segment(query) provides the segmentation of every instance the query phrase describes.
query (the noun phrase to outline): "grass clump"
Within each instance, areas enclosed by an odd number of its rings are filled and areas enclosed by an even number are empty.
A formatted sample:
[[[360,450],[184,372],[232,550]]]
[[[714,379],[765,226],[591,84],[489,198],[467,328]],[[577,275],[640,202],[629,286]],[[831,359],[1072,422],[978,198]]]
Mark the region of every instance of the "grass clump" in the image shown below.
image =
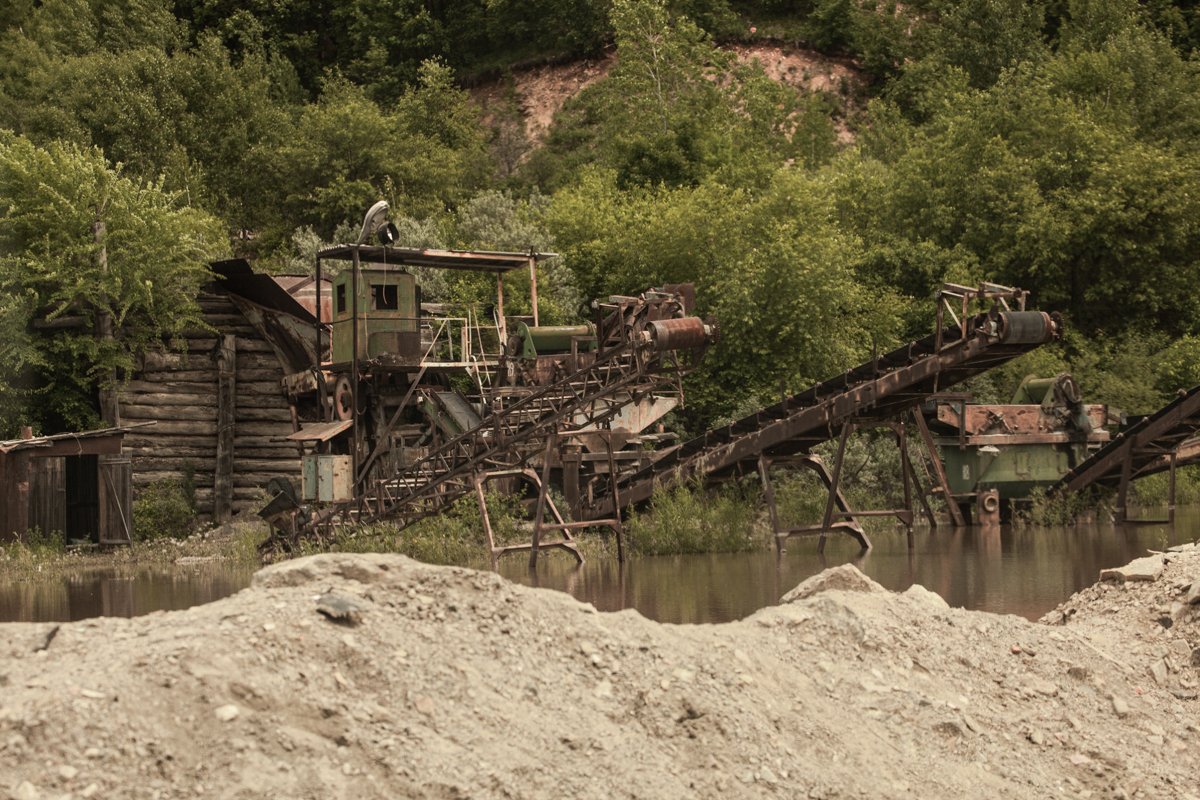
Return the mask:
[[[11,572],[16,574],[41,571],[42,565],[48,561],[62,557],[66,551],[64,537],[61,531],[55,531],[44,533],[38,528],[28,530],[23,539],[0,545],[0,574]]]
[[[760,546],[762,536],[756,536],[758,516],[757,501],[747,497],[740,487],[731,484],[711,492],[688,486],[677,487],[654,495],[648,512],[631,514],[626,526],[626,533],[631,550],[638,555],[678,554],[746,551]]]
[[[488,545],[476,498],[472,495],[459,499],[445,512],[419,521],[403,529],[392,523],[382,522],[360,527],[348,526],[338,529],[331,540],[304,539],[296,556],[325,552],[353,552],[398,553],[431,564],[458,565],[485,563],[488,557]],[[485,497],[497,545],[530,541],[532,523],[525,518],[526,514],[520,498],[493,492]]]

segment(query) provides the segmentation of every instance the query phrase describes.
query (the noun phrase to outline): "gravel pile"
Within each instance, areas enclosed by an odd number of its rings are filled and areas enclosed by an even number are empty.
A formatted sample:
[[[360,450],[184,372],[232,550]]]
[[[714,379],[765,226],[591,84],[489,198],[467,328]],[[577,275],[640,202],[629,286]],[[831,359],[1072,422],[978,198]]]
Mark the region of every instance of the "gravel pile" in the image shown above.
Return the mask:
[[[399,556],[323,555],[275,565],[259,572],[252,587],[227,599],[185,611],[57,625],[0,624],[0,794],[20,798],[86,797],[353,798],[661,798],[758,797],[805,798],[1200,798],[1199,609],[1200,550],[1167,554],[1157,580],[1097,585],[1077,595],[1043,622],[954,609],[920,586],[899,594],[886,591],[848,565],[806,580],[781,603],[734,624],[665,626],[628,612],[601,614],[563,594],[513,585],[490,573],[423,565]]]

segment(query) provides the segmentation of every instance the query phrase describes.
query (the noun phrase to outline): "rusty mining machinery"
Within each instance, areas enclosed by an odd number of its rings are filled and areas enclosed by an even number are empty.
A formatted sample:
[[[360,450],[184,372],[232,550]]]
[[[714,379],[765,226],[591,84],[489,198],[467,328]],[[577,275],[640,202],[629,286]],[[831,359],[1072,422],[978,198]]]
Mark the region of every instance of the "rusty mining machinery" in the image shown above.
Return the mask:
[[[610,491],[577,509],[580,519],[607,519],[619,516],[622,507],[647,501],[657,490],[694,481],[706,482],[756,471],[761,479],[778,552],[782,552],[791,536],[818,535],[821,550],[828,531],[842,531],[854,537],[864,549],[871,545],[857,518],[872,516],[894,516],[908,527],[911,542],[914,498],[919,501],[931,524],[937,525],[926,495],[942,497],[956,527],[965,524],[919,405],[961,382],[1061,337],[1063,326],[1059,315],[1025,309],[1026,291],[986,283],[977,288],[948,284],[939,292],[935,332],[736,421],[664,451],[650,464],[621,478]],[[894,431],[901,454],[905,508],[881,510],[852,510],[840,490],[847,439],[855,429],[888,426]],[[813,469],[825,484],[828,494],[822,521],[816,525],[788,528],[780,524],[770,472],[771,464],[787,464]],[[907,446],[908,424],[912,423],[925,446],[929,491],[924,490]],[[811,450],[830,439],[839,442],[831,471]],[[981,314],[972,312],[979,304],[987,307]]]
[[[593,304],[594,322],[572,326],[542,326],[538,318],[536,264],[554,254],[439,251],[357,244],[321,250],[316,266],[318,352],[329,354],[311,369],[283,379],[296,413],[292,441],[301,449],[304,477],[300,491],[283,481],[269,489],[273,499],[261,513],[275,530],[264,550],[292,550],[302,537],[329,536],[335,528],[387,520],[403,527],[444,510],[460,498],[475,493],[493,559],[511,552],[560,548],[580,559],[571,530],[604,525],[617,529],[620,547],[620,516],[578,523],[565,520],[547,490],[567,451],[575,455],[572,479],[588,491],[648,458],[646,447],[661,437],[645,431],[682,399],[682,380],[716,334],[712,324],[690,315],[695,293],[688,285],[662,287],[634,296],[614,296]],[[414,268],[466,271],[496,278],[496,299],[488,315],[449,317],[445,308],[422,302]],[[488,515],[484,487],[494,480],[531,495],[534,512],[529,543],[497,545]],[[528,268],[531,316],[507,317],[504,308],[505,275]],[[350,262],[330,283],[330,314],[322,314],[323,265],[327,261]],[[553,541],[542,541],[543,530],[560,533]]]
[[[1180,467],[1200,462],[1200,384],[1185,391],[1153,413],[1132,421],[1103,447],[1068,472],[1052,487],[1051,492],[1060,495],[1083,492],[1095,487],[1117,490],[1115,516],[1117,522],[1132,524],[1156,524],[1173,522],[1175,515],[1176,470]],[[1167,519],[1131,518],[1128,510],[1129,490],[1133,480],[1166,471],[1169,475]]]

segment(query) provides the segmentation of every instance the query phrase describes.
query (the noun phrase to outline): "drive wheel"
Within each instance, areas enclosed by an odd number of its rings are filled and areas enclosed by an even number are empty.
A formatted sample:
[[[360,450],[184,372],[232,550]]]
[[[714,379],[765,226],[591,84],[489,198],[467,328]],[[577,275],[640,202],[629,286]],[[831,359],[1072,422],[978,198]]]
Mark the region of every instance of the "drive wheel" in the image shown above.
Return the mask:
[[[353,389],[348,375],[343,374],[338,376],[333,393],[333,412],[337,419],[343,421],[352,419],[354,407]]]

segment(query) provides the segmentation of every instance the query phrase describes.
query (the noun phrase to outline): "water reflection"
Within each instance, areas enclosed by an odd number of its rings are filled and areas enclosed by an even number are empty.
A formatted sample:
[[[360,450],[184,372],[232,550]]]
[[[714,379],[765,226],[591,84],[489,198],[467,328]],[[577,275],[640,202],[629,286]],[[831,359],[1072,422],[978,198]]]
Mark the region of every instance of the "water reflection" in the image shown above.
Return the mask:
[[[221,564],[207,564],[200,566],[130,569],[93,569],[54,577],[12,581],[0,584],[0,622],[23,621],[72,621],[95,616],[131,617],[155,611],[181,609],[223,598],[249,585],[254,568]]]
[[[1120,565],[1153,550],[1194,540],[1200,530],[1200,508],[1181,513],[1175,525],[1135,526],[1093,525],[1065,528],[1012,528],[918,531],[911,551],[902,532],[875,535],[874,549],[863,557],[849,537],[831,538],[824,557],[816,554],[814,541],[793,539],[788,553],[780,560],[771,552],[643,558],[631,561],[623,569],[611,561],[591,561],[579,567],[563,558],[549,558],[531,575],[520,558],[502,563],[501,574],[516,582],[562,590],[605,611],[633,608],[649,618],[672,623],[718,622],[741,618],[764,606],[771,605],[803,579],[827,567],[850,562],[890,590],[904,590],[916,582],[943,596],[953,606],[1038,618],[1078,590],[1096,581],[1100,569]]]
[[[568,592],[606,612],[632,608],[649,618],[670,623],[710,623],[741,618],[771,604],[805,578],[829,566],[852,562],[885,587],[902,591],[916,582],[943,596],[951,605],[1037,618],[1095,580],[1102,568],[1121,565],[1152,550],[1194,540],[1200,532],[1200,508],[1182,510],[1175,525],[1135,526],[1091,525],[1068,528],[1011,529],[1007,528],[917,531],[911,551],[902,532],[874,535],[875,548],[863,557],[849,537],[831,537],[824,556],[816,554],[814,540],[794,539],[782,560],[771,551],[634,559],[622,568],[611,559],[594,559],[579,567],[565,557],[553,555],[543,558],[536,573],[528,572],[524,558],[512,557],[501,564],[501,574],[513,581]],[[0,621],[69,621],[95,616],[129,616],[192,606],[230,595],[249,584],[253,568],[223,564],[130,570],[91,570],[58,577],[0,583]]]

